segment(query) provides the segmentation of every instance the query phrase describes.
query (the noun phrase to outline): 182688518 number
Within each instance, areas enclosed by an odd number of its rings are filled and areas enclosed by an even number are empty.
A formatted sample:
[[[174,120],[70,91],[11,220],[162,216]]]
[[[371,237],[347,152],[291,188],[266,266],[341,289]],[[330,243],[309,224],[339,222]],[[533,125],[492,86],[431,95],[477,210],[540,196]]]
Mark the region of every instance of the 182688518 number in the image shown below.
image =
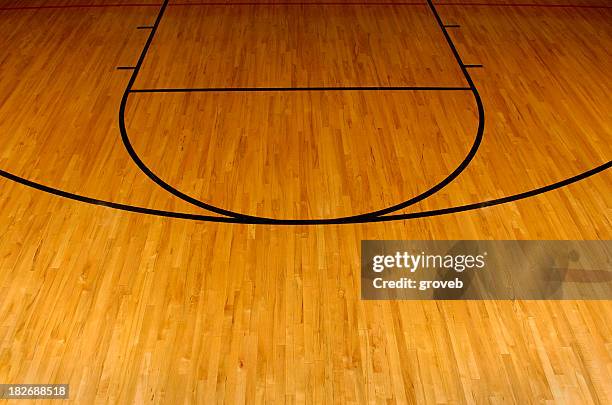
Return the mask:
[[[69,399],[69,384],[0,384],[0,399]]]

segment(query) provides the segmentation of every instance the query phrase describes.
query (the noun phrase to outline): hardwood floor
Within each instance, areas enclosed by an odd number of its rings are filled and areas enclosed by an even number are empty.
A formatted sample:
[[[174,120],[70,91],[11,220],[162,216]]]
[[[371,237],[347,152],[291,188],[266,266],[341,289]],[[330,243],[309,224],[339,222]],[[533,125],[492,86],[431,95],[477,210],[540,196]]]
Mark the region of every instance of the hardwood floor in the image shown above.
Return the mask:
[[[153,172],[185,193],[213,205],[246,214],[277,218],[330,218],[367,213],[398,204],[436,185],[461,164],[474,142],[478,121],[472,94],[468,91],[315,91],[311,92],[224,92],[185,94],[140,93],[132,96],[126,120],[133,147]],[[158,117],[153,125],[151,116]]]
[[[607,404],[612,398],[612,312],[609,301],[372,302],[359,299],[361,239],[611,239],[612,175],[608,170],[568,186],[516,202],[466,212],[396,222],[314,226],[277,226],[208,223],[133,213],[63,198],[0,177],[0,383],[70,383],[72,403],[530,403]],[[159,176],[184,192],[224,208],[277,217],[347,215],[384,207],[434,184],[458,164],[474,139],[478,118],[472,92],[354,91],[330,92],[132,93],[127,106],[126,126],[136,151]],[[436,6],[445,23],[462,25],[449,32],[464,62],[485,65],[470,71],[485,106],[486,124],[481,148],[467,169],[443,190],[403,212],[441,208],[497,198],[554,183],[610,161],[612,128],[609,73],[612,38],[612,10],[605,8],[454,6]],[[55,188],[93,198],[153,209],[192,213],[206,212],[162,190],[138,169],[123,146],[118,121],[119,104],[132,72],[115,69],[135,64],[150,31],[135,28],[153,23],[159,8],[107,0],[88,3],[125,6],[0,10],[0,170]],[[283,6],[279,8],[170,5],[134,88],[176,86],[358,86],[466,85],[461,72],[426,6],[367,7],[363,15],[358,7]],[[0,0],[0,9],[27,5],[76,5],[85,1],[32,2]],[[209,64],[199,46],[216,50]],[[232,69],[236,59],[244,62],[250,69]],[[307,43],[296,39],[303,26]],[[408,19],[413,36],[399,22]],[[252,58],[236,49],[254,49]],[[281,9],[288,13],[274,26]],[[574,4],[603,4],[585,0]]]
[[[464,9],[453,6],[439,8],[444,19],[461,25],[461,29],[450,31],[465,62],[483,64],[485,69],[471,69],[471,74],[484,101],[486,112],[486,130],[478,154],[462,174],[441,192],[420,203],[419,208],[427,210],[503,197],[555,182],[610,160],[612,149],[609,142],[612,126],[611,104],[607,89],[612,88],[612,80],[607,72],[610,62],[609,44],[612,33],[608,11],[588,9],[550,9],[477,7]],[[609,196],[603,193],[602,205],[581,211],[581,215],[605,212],[610,208]],[[565,202],[557,202],[548,209],[556,212],[550,219],[559,221]],[[573,220],[569,214],[562,223]],[[503,51],[512,47],[517,53]],[[563,29],[570,24],[574,29]],[[495,12],[496,19],[488,17]]]
[[[138,77],[135,88],[248,87],[381,86],[465,86],[466,82],[424,0],[421,5],[398,7],[389,6],[337,5],[313,6],[288,5],[268,6],[191,6],[171,7],[166,11],[154,43]]]

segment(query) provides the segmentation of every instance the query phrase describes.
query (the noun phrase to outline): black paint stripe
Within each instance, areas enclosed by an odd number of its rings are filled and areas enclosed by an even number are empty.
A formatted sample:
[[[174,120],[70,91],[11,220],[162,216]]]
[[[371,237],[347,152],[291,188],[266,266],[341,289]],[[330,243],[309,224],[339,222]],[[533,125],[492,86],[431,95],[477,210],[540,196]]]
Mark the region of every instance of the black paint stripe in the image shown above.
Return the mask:
[[[552,184],[509,196],[487,201],[442,209],[406,214],[392,215],[383,217],[390,220],[397,220],[437,216],[474,210],[513,202],[532,197],[567,186],[587,178],[608,169],[612,168],[612,160],[608,162],[580,174]]]
[[[173,3],[168,6],[335,6],[426,6],[426,3],[414,2],[303,2],[202,2],[198,3],[195,2],[191,3]],[[450,3],[446,2],[437,2],[437,6],[480,7],[520,7],[553,8],[565,8],[608,9],[612,8],[610,5],[557,4],[515,3],[494,3],[482,2],[478,3],[470,2],[454,2]],[[162,4],[146,3],[122,3],[120,4],[85,4],[63,5],[27,6],[0,7],[0,11],[13,11],[28,10],[51,9],[76,9],[99,8],[124,7],[158,7]]]
[[[509,196],[477,203],[441,209],[369,218],[356,219],[349,221],[343,221],[331,219],[311,220],[282,220],[266,219],[244,220],[236,218],[221,217],[159,210],[123,204],[87,197],[61,190],[22,178],[0,169],[0,176],[26,186],[61,197],[94,205],[106,207],[124,211],[163,217],[200,221],[245,224],[280,225],[317,225],[350,224],[374,222],[387,222],[432,217],[476,210],[488,207],[514,202],[568,186],[611,168],[612,161],[609,161],[592,169],[577,175],[552,184]]]
[[[233,87],[211,88],[164,88],[142,89],[131,89],[129,93],[169,93],[208,92],[282,92],[305,91],[461,91],[472,90],[468,87],[407,86],[352,86],[350,87]]]

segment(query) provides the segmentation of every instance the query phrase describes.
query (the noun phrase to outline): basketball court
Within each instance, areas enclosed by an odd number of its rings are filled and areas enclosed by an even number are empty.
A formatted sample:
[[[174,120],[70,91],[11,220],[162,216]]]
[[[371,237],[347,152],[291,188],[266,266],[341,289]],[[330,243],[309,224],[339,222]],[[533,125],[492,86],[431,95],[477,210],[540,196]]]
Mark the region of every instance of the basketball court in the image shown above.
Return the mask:
[[[608,404],[612,399],[612,312],[609,300],[367,301],[360,296],[360,245],[362,240],[609,240],[612,235],[612,75],[612,4],[604,0],[249,1],[151,0],[0,0],[0,384],[69,384],[71,403],[500,403]]]

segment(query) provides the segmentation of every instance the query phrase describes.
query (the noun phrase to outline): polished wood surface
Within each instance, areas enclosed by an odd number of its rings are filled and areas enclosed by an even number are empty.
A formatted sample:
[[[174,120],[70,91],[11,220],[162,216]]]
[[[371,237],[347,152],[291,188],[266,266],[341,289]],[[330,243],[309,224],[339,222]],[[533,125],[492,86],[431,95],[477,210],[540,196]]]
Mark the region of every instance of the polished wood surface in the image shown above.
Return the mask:
[[[439,183],[463,161],[476,137],[478,121],[472,94],[468,91],[314,91],[310,92],[224,92],[185,94],[135,93],[126,116],[127,129],[135,149],[146,164],[161,178],[189,195],[216,206],[247,214],[278,218],[329,218],[362,214],[382,209],[406,201]],[[146,117],[157,116],[158,125],[153,126]]]
[[[612,313],[609,302],[511,302],[370,302],[359,299],[359,243],[365,239],[609,239],[612,219],[611,173],[607,171],[561,189],[509,204],[445,216],[377,224],[309,226],[271,226],[204,223],[130,213],[65,199],[0,178],[0,383],[70,383],[73,403],[531,403],[606,404],[612,400]],[[425,188],[454,167],[472,138],[478,120],[470,93],[363,92],[292,93],[132,94],[125,120],[136,151],[166,180],[185,191],[228,208],[278,216],[345,214],[378,207]],[[484,68],[470,70],[486,109],[486,128],[482,145],[471,165],[446,189],[404,212],[446,207],[505,196],[555,182],[609,161],[612,130],[609,69],[612,40],[612,10],[602,8],[437,6],[445,23],[462,25],[450,32],[465,63],[482,63]],[[135,26],[152,24],[158,8],[117,0],[89,4],[126,4],[121,7],[0,10],[0,169],[43,184],[95,198],[158,209],[194,213],[203,211],[163,191],[138,170],[121,144],[117,108],[131,73],[115,67],[134,65],[149,32]],[[226,85],[345,85],[355,78],[361,85],[416,84],[404,78],[454,78],[452,59],[424,6],[396,6],[360,13],[356,6],[346,10],[347,18],[325,12],[325,26],[355,35],[302,45],[325,53],[325,65],[351,41],[361,42],[360,29],[372,26],[374,16],[385,15],[388,42],[377,39],[387,49],[398,43],[415,53],[409,59],[366,58],[373,50],[363,46],[339,53],[343,58],[329,77],[315,64],[306,64],[298,82],[280,66],[253,65],[262,75],[229,72],[236,49],[276,33],[266,25],[267,36],[240,35],[240,23],[251,17],[244,9],[170,5],[169,20],[163,21],[137,84],[152,87]],[[216,47],[213,66],[204,64],[205,31],[224,38],[211,16],[227,25],[235,15],[235,32],[226,35],[241,44]],[[427,38],[400,35],[400,16],[414,22]],[[257,11],[267,18],[300,10],[285,8]],[[197,28],[187,42],[173,34],[192,26]],[[27,2],[0,0],[0,8],[22,6]],[[353,57],[366,61],[362,72],[352,69]],[[266,47],[273,61],[280,44]],[[291,32],[286,15],[278,29]],[[301,8],[303,20],[318,12]],[[283,142],[282,136],[298,136],[299,142]],[[172,61],[172,50],[189,57]],[[312,24],[312,39],[323,38]],[[430,61],[429,69],[412,61]],[[356,18],[360,23],[341,29]]]
[[[486,112],[486,129],[481,147],[474,160],[455,182],[420,205],[421,209],[434,209],[497,198],[546,185],[610,160],[612,153],[612,112],[609,91],[612,86],[610,48],[612,29],[609,11],[590,9],[481,7],[465,8],[453,7],[438,7],[444,20],[462,25],[451,32],[465,63],[482,63],[484,68],[470,71],[484,100]],[[602,204],[589,208],[595,212],[606,212],[610,206],[609,193],[602,192]],[[557,213],[547,220],[559,220],[565,203],[557,203],[548,209]],[[573,220],[574,215],[567,213],[561,224]],[[489,17],[493,11],[496,19]]]
[[[170,7],[164,16],[155,44],[150,51],[134,88],[211,87],[306,87],[331,86],[466,86],[465,80],[425,2],[421,5],[404,7],[384,6],[345,5],[303,6],[299,5],[197,6]]]

